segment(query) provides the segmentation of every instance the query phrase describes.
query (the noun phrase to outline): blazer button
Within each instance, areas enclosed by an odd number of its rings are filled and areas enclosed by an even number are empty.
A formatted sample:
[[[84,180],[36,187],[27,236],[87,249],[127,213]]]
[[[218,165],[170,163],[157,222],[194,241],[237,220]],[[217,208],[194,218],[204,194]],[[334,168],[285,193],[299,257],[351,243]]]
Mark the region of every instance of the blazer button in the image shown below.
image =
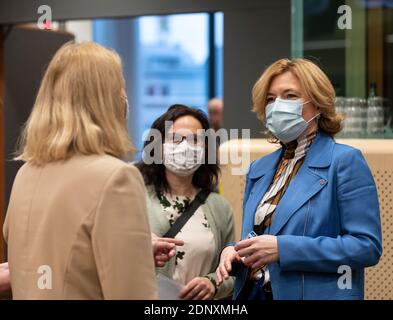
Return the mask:
[[[324,179],[320,179],[320,185],[325,185],[326,184],[326,180]]]

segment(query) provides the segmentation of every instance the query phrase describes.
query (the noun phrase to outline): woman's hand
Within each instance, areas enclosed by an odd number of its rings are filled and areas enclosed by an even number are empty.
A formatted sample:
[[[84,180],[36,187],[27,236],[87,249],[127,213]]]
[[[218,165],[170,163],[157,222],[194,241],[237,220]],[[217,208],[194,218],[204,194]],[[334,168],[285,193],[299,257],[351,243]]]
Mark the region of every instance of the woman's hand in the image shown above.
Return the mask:
[[[184,245],[184,242],[180,240],[169,238],[161,238],[153,233],[151,233],[153,251],[155,266],[158,267],[163,267],[176,253],[175,247]]]
[[[247,267],[251,267],[253,269],[259,269],[263,267],[268,264],[273,263],[278,261],[279,257],[278,250],[277,237],[270,235],[263,235],[244,240],[238,242],[234,248],[241,258],[243,262]]]
[[[212,282],[208,278],[202,277],[197,277],[193,279],[181,290],[179,298],[186,300],[208,300],[213,298],[215,293],[215,288]]]
[[[1,264],[0,265],[0,298],[4,296],[4,297],[8,297],[10,295],[11,289],[10,274],[9,270],[8,263],[3,263]]]
[[[222,251],[220,259],[219,265],[216,270],[216,276],[217,286],[220,286],[223,282],[223,281],[228,279],[229,278],[229,274],[232,270],[232,266],[233,262],[241,262],[241,258],[237,252],[235,251],[234,246],[228,246]]]

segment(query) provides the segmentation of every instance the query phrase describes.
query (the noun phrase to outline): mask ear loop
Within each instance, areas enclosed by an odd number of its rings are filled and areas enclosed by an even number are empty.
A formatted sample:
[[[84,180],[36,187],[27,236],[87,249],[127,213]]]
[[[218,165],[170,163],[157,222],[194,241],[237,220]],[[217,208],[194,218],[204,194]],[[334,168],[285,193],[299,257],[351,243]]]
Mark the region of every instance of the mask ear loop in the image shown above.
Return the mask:
[[[317,114],[307,121],[308,124],[313,120],[316,118],[318,120],[320,119],[321,115],[321,113],[319,113]],[[309,100],[305,102],[301,105],[304,106],[306,104],[311,102],[311,100]]]
[[[318,121],[320,119],[321,113],[319,113],[317,114],[307,121],[309,123],[316,118]]]
[[[320,120],[321,114],[322,113],[318,113],[309,120],[308,119],[307,123],[310,124],[311,121],[315,119],[317,119],[316,123],[315,124],[316,129],[317,131],[319,127],[318,122],[319,118]],[[309,130],[312,130],[310,126],[309,126]]]

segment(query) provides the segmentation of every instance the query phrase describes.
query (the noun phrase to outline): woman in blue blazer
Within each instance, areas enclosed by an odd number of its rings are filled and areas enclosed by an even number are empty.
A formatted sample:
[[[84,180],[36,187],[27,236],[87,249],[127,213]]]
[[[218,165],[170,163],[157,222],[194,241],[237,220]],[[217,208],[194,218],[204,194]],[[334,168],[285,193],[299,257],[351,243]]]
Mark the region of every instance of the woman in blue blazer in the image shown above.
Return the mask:
[[[233,299],[263,300],[280,299],[364,299],[364,268],[377,264],[382,252],[380,218],[377,191],[372,175],[360,151],[349,146],[336,143],[333,136],[341,130],[342,117],[335,112],[335,92],[328,78],[318,66],[305,59],[281,59],[269,66],[253,88],[253,110],[266,124],[269,140],[280,144],[282,148],[253,162],[247,175],[243,206],[242,241],[230,244],[222,251],[217,273],[217,286],[231,275],[236,277]]]

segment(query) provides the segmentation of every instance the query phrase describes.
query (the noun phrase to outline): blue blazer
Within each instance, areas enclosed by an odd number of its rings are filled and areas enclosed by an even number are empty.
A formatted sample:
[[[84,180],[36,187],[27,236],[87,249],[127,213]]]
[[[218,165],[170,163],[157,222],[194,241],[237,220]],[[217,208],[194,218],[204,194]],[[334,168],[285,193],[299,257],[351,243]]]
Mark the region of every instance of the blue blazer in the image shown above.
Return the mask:
[[[278,206],[270,229],[267,233],[277,236],[279,256],[279,262],[268,265],[274,299],[364,299],[364,268],[377,264],[382,253],[380,217],[377,190],[370,170],[360,151],[352,147],[336,143],[333,138],[322,132],[318,132],[299,171],[288,187]],[[255,210],[271,183],[283,151],[282,148],[253,162],[250,167],[247,177],[244,196],[243,211],[242,240],[253,230]],[[239,294],[245,282],[247,268],[242,265],[237,271],[234,292],[234,299],[239,298]]]

